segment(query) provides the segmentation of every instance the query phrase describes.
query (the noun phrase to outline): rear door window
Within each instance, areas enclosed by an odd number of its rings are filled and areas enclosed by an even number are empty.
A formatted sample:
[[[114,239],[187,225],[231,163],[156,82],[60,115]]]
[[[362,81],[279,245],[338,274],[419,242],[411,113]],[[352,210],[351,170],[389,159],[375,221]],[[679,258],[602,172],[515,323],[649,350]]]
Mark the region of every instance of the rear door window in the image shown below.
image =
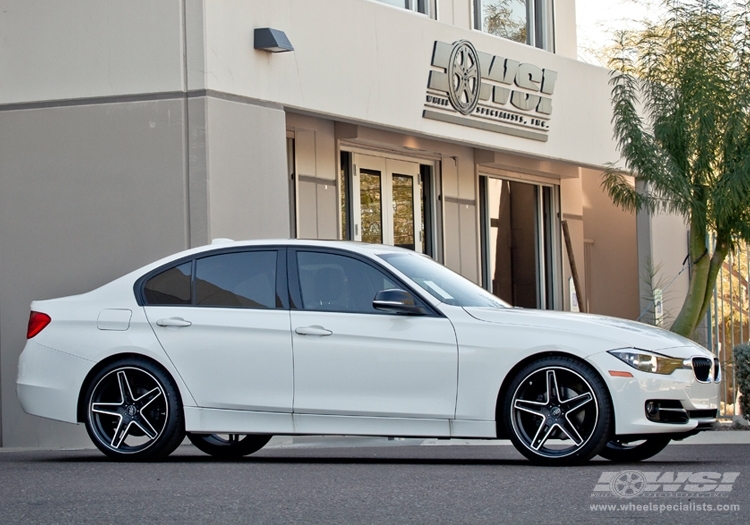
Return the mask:
[[[195,306],[239,307],[244,308],[276,308],[279,303],[276,296],[277,251],[249,251],[222,254],[201,258],[196,261],[195,292]]]

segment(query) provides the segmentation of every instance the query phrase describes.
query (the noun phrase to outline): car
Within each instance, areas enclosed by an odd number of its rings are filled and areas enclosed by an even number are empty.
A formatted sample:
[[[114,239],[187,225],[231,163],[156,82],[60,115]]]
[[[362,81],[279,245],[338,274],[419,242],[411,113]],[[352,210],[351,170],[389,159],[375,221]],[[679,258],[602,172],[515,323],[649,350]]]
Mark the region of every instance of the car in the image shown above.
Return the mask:
[[[107,456],[121,460],[156,460],[168,456],[187,436],[197,448],[216,457],[237,458],[258,451],[275,435],[357,435],[397,437],[510,439],[519,452],[535,463],[549,465],[579,464],[599,455],[616,462],[639,461],[660,452],[669,443],[712,428],[716,423],[721,373],[719,362],[705,348],[685,338],[653,326],[597,315],[515,308],[428,257],[403,248],[343,241],[274,240],[237,242],[222,239],[207,246],[187,250],[141,268],[86,294],[32,302],[26,344],[18,364],[17,395],[26,413],[75,424],[84,423],[92,442]]]

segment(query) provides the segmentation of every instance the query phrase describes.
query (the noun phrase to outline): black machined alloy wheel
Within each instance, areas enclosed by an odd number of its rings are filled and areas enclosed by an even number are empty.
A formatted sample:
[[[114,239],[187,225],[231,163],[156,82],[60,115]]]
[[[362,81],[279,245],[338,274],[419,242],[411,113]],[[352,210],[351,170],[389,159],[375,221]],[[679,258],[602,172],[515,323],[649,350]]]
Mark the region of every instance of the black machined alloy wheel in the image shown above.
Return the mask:
[[[612,416],[611,403],[603,380],[588,366],[573,359],[561,357],[550,357],[541,359],[525,367],[511,383],[504,404],[505,423],[510,438],[517,450],[533,462],[550,465],[565,465],[585,462],[598,453],[606,444]]]
[[[645,440],[634,442],[624,442],[617,439],[608,441],[605,447],[599,453],[600,456],[613,462],[624,463],[641,461],[651,457],[662,451],[672,440],[668,437],[664,437],[656,435]]]
[[[210,434],[188,433],[187,436],[192,443],[200,450],[215,457],[225,459],[237,458],[251,454],[259,450],[268,443],[272,436],[268,435],[254,434],[247,435],[237,434]]]
[[[87,404],[86,427],[89,435],[96,446],[109,457],[124,460],[151,460],[166,457],[179,445],[184,436],[184,427],[182,405],[177,390],[168,374],[147,360],[129,358],[112,363],[101,370],[89,384],[85,399]]]

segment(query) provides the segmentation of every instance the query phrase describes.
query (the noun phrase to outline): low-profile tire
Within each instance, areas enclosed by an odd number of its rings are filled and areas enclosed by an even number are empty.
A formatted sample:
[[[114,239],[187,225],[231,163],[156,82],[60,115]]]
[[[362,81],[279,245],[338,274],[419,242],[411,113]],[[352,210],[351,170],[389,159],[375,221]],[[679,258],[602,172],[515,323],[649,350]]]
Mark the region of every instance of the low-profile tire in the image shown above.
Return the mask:
[[[145,359],[133,357],[112,362],[100,370],[88,384],[84,399],[86,404],[86,429],[94,444],[106,455],[117,460],[132,461],[158,460],[168,456],[184,439],[184,416],[180,395],[171,377],[160,367]]]
[[[545,465],[566,465],[583,463],[599,453],[608,440],[612,417],[612,406],[606,386],[597,373],[589,366],[572,358],[560,357],[546,357],[533,362],[522,369],[511,381],[504,400],[501,416],[508,435],[517,450],[534,463]]]
[[[620,463],[638,462],[654,456],[660,452],[670,443],[671,439],[667,437],[655,436],[642,441],[630,443],[621,441],[616,439],[608,441],[605,446],[599,453],[600,456],[613,462]]]
[[[217,458],[226,459],[238,458],[255,453],[268,443],[272,436],[270,435],[252,434],[248,435],[230,434],[209,434],[187,433],[188,439],[200,450]]]

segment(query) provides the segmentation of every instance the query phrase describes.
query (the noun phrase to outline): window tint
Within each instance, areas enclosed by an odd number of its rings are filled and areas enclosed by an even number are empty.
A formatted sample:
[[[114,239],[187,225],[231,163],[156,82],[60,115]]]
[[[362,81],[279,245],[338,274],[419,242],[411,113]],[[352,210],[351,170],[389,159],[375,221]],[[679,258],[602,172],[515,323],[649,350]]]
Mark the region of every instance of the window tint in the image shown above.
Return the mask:
[[[158,274],[150,279],[145,283],[144,290],[145,301],[147,305],[169,305],[190,304],[191,300],[191,262],[187,262],[179,266],[171,268]]]
[[[196,263],[196,305],[201,306],[245,307],[250,308],[273,308],[277,305],[275,289],[276,285],[276,268],[277,252],[273,251],[267,252],[254,251],[250,252],[230,253],[198,259]]]
[[[361,313],[383,313],[373,308],[372,301],[378,291],[400,287],[384,274],[372,266],[356,259],[338,255],[314,252],[296,252],[303,306],[304,310],[316,310]]]

